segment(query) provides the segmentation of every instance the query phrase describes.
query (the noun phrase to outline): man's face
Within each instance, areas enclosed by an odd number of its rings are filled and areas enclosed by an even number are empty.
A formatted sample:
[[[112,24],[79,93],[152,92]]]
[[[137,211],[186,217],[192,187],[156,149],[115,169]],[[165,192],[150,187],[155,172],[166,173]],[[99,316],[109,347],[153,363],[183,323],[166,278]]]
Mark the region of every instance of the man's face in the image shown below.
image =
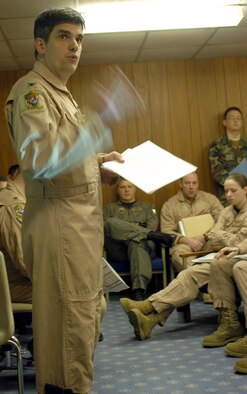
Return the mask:
[[[242,116],[240,112],[235,110],[233,110],[229,112],[228,113],[225,120],[224,118],[223,124],[226,128],[227,130],[234,131],[239,131],[241,130],[243,125]]]
[[[121,202],[127,203],[134,202],[136,198],[135,197],[136,189],[134,185],[129,182],[124,180],[125,181],[120,181],[117,188],[117,193]]]
[[[66,84],[67,81],[77,68],[81,54],[83,37],[83,30],[80,24],[63,23],[55,26],[50,35],[46,43],[43,39],[37,38],[35,41],[36,50],[38,51],[40,60],[45,63],[50,70],[60,79],[62,83]]]
[[[193,200],[196,196],[198,192],[199,183],[197,174],[196,173],[192,173],[182,178],[181,183],[180,182],[182,192],[187,199],[189,200]]]

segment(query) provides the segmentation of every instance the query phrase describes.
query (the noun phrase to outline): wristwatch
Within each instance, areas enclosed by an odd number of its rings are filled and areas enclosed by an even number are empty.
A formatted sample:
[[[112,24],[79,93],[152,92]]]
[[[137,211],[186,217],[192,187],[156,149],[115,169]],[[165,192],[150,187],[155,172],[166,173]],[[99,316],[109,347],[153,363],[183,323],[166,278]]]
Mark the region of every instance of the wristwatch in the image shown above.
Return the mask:
[[[208,242],[209,239],[207,235],[205,234],[203,234],[203,235],[205,242]]]

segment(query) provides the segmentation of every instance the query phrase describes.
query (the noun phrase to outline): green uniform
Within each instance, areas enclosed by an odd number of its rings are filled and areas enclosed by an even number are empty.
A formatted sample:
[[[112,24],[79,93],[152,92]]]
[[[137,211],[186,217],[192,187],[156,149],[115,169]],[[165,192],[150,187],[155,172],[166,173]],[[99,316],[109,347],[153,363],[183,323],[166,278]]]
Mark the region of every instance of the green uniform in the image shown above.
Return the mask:
[[[104,208],[105,246],[108,260],[126,261],[130,261],[130,268],[132,284],[132,290],[141,288],[145,290],[152,276],[151,257],[155,256],[155,244],[151,241],[147,241],[147,234],[151,231],[157,230],[158,226],[158,218],[154,206],[148,202],[136,201],[128,204],[118,201],[108,205]]]
[[[236,145],[234,141],[229,140],[226,134],[215,141],[211,146],[209,152],[209,158],[211,169],[211,173],[213,178],[216,183],[217,187],[217,195],[223,205],[226,205],[226,200],[224,192],[224,182],[230,171],[231,171],[241,162],[243,158],[247,158],[247,139],[242,137]]]

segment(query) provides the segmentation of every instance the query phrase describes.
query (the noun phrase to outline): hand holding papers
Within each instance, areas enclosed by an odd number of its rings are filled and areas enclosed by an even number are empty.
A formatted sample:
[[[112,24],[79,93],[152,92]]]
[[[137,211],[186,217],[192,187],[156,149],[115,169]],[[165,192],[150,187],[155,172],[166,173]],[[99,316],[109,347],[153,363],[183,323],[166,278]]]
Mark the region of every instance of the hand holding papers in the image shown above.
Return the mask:
[[[122,153],[122,156],[125,161],[121,163],[113,161],[103,163],[102,168],[112,171],[129,181],[148,194],[152,193],[164,186],[194,171],[198,168],[166,151],[150,141],[147,141],[142,144],[132,149],[128,149]]]

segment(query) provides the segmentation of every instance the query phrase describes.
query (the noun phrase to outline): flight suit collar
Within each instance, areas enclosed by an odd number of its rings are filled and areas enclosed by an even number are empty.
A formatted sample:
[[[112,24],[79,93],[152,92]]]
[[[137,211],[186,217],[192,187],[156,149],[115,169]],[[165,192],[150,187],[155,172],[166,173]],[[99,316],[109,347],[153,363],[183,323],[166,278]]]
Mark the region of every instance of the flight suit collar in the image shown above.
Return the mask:
[[[53,89],[58,89],[68,94],[69,94],[69,92],[66,86],[62,84],[60,80],[52,73],[46,65],[39,61],[36,61],[34,64],[33,71],[38,74],[43,78],[50,84],[55,88]]]
[[[245,204],[240,210],[238,210],[233,206],[231,206],[232,209],[235,214],[242,213],[247,211],[247,200]]]
[[[181,202],[185,202],[189,203],[189,200],[186,199],[182,191],[180,189],[177,194],[178,198],[179,201]],[[198,190],[197,194],[192,202],[192,203],[200,198],[199,196],[199,192]]]

